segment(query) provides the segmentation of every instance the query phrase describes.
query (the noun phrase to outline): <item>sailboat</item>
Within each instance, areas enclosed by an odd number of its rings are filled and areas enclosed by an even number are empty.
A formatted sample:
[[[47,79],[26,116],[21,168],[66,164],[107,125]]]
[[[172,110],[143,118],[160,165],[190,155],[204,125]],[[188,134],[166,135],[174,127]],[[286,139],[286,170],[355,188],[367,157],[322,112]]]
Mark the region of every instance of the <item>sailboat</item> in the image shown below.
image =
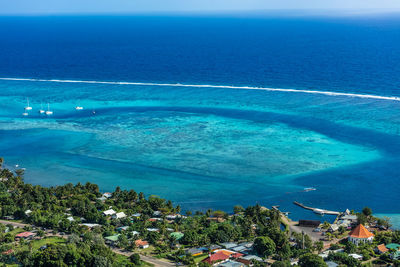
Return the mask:
[[[32,110],[32,108],[29,104],[29,98],[27,98],[27,107],[26,105],[25,110]]]
[[[78,104],[75,108],[77,110],[83,110],[83,107],[79,105],[79,101]]]
[[[48,104],[48,110],[44,113],[47,115],[52,115],[53,113],[53,111],[50,111],[49,106],[49,102]]]
[[[45,112],[44,108],[43,110],[43,105],[41,102],[41,107],[39,111],[40,114],[44,114]]]

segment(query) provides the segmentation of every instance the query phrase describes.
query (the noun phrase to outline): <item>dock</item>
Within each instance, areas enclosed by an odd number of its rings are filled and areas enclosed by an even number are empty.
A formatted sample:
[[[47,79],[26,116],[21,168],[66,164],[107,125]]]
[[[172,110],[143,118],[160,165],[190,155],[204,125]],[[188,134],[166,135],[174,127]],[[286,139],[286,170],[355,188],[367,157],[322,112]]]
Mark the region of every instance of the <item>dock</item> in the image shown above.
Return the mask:
[[[306,206],[303,204],[296,201],[292,202],[296,205],[301,207],[302,208],[313,211],[314,213],[322,215],[326,214],[329,215],[339,215],[340,213],[341,212],[325,210],[325,209],[314,208]]]

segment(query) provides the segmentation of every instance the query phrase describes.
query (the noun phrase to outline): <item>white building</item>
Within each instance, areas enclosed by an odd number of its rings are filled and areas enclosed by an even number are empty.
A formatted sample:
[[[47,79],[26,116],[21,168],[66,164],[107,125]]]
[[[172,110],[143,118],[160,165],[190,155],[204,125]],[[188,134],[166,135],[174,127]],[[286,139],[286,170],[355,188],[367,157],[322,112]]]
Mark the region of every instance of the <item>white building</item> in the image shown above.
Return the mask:
[[[358,245],[362,243],[372,243],[374,236],[374,234],[370,232],[361,224],[360,223],[357,227],[352,230],[349,234],[348,240],[356,245]]]
[[[105,211],[104,210],[103,215],[108,216],[110,216],[116,214],[116,212],[112,209],[110,209]]]
[[[120,213],[117,213],[114,215],[113,216],[114,219],[119,219],[127,217],[125,216],[127,215],[123,212],[118,212]]]

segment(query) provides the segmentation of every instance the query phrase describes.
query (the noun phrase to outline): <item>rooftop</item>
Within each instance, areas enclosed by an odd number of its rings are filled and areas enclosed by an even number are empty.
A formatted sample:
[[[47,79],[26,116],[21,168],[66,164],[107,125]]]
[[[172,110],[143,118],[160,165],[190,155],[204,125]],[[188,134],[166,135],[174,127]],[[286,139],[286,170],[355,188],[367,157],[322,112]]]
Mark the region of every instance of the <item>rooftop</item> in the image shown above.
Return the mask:
[[[212,264],[217,261],[224,260],[230,259],[229,258],[230,256],[225,254],[222,252],[219,252],[215,253],[211,255],[202,261],[209,263],[210,264]]]
[[[17,233],[16,237],[28,237],[36,234],[32,233],[33,232],[22,232],[18,234]]]
[[[117,235],[109,236],[105,237],[106,240],[113,241],[113,242],[118,241],[119,236],[121,235],[119,234],[115,234]]]
[[[400,244],[394,243],[389,243],[391,244],[387,244],[386,247],[388,249],[393,249],[397,250],[400,246]]]
[[[352,230],[349,234],[350,237],[357,238],[366,238],[373,237],[374,235],[374,234],[370,232],[361,224],[360,224]]]

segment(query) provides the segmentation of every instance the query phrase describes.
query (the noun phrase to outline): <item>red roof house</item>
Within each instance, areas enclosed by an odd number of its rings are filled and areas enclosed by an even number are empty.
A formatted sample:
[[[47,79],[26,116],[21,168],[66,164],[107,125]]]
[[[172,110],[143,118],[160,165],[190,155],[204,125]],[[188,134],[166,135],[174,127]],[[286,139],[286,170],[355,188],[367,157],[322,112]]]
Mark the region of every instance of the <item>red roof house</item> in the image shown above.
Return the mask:
[[[150,246],[149,245],[148,242],[140,239],[138,240],[136,240],[135,243],[136,247],[142,248],[146,248]]]
[[[361,243],[365,243],[367,242],[371,243],[374,237],[374,234],[370,232],[361,224],[360,224],[352,230],[349,234],[348,240],[353,243],[357,245]]]
[[[230,258],[230,256],[222,252],[218,252],[211,255],[202,261],[205,262],[206,262],[212,265],[214,263],[218,261],[222,261],[226,260]]]
[[[20,238],[29,239],[35,236],[37,234],[30,232],[22,232],[20,233],[15,236],[16,238]]]
[[[15,251],[12,249],[10,249],[1,253],[3,255],[9,255]]]
[[[245,255],[243,254],[238,252],[233,254],[230,256],[233,258],[239,258]]]
[[[377,249],[376,249],[379,254],[382,254],[390,250],[387,248],[386,248],[385,244],[381,244],[377,246]]]

